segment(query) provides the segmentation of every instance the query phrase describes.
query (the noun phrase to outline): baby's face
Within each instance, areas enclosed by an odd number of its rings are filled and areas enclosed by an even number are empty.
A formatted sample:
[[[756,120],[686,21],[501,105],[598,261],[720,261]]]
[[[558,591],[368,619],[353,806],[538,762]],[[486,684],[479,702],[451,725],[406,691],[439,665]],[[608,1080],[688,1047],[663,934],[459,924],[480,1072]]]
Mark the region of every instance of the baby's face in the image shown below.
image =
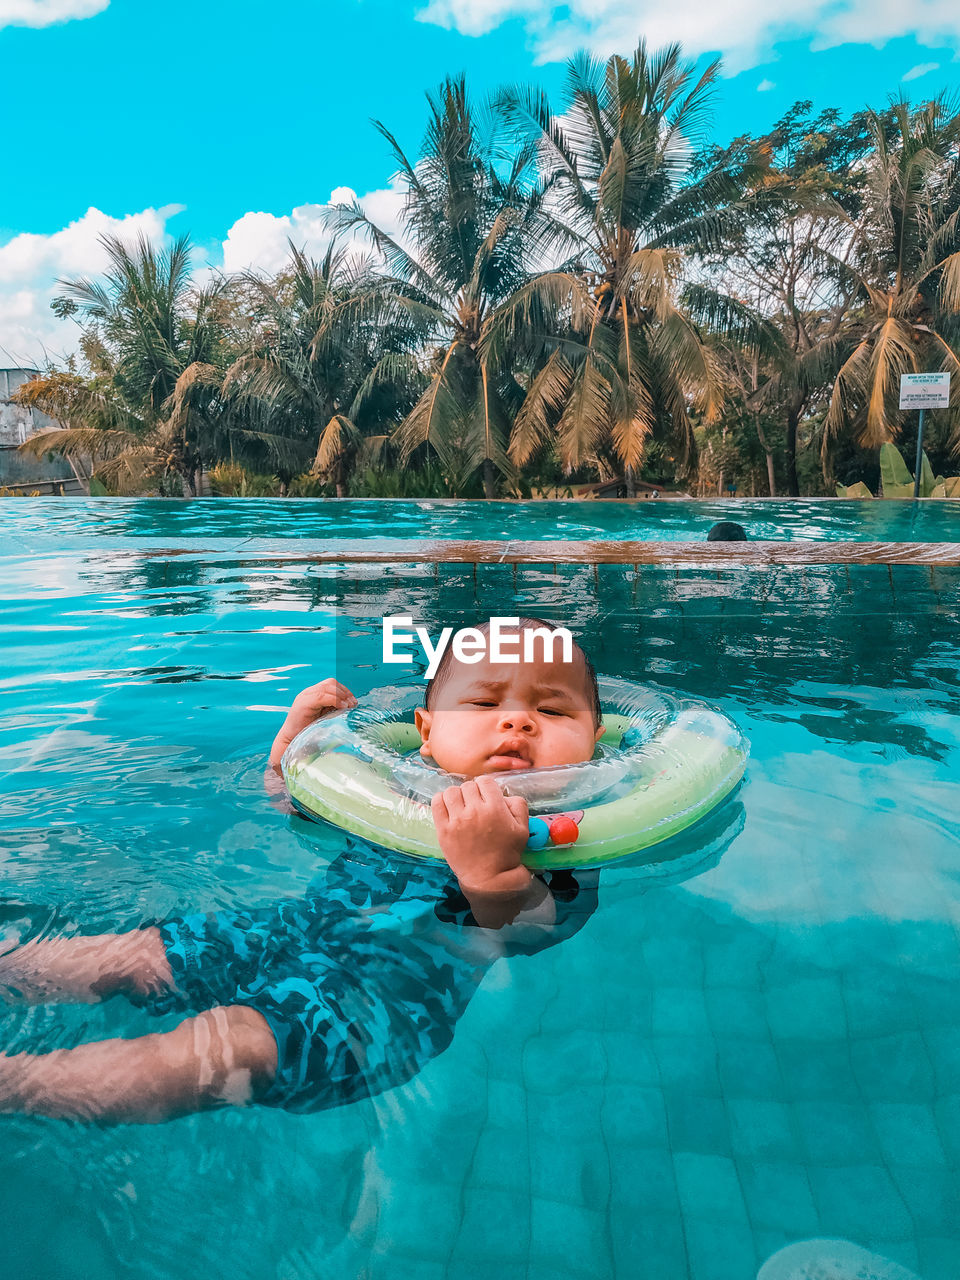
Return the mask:
[[[472,777],[495,772],[556,766],[589,760],[603,731],[594,721],[592,691],[582,659],[576,653],[572,663],[539,659],[515,663],[492,663],[487,656],[472,666],[454,661],[433,696],[431,708],[416,711],[416,722],[422,738],[421,754],[448,772]]]

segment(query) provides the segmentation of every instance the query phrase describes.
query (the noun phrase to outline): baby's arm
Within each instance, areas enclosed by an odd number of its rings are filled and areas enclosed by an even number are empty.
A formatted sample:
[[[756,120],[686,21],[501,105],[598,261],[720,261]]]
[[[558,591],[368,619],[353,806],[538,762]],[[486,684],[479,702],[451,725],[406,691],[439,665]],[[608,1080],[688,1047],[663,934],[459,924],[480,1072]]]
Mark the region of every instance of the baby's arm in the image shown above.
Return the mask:
[[[346,687],[331,678],[303,690],[296,698],[284,722],[271,747],[268,766],[264,775],[264,785],[273,806],[282,812],[293,812],[281,777],[280,762],[287,747],[300,732],[318,719],[337,711],[348,709],[357,701]]]
[[[521,863],[528,838],[528,812],[526,802],[518,797],[505,797],[496,781],[489,777],[481,777],[457,787],[451,787],[433,798],[432,809],[441,850],[454,873],[477,921],[482,926],[495,929],[512,922],[521,914],[537,909],[539,923],[550,924],[555,916],[555,905],[547,887]]]
[[[348,689],[332,677],[305,689],[295,698],[284,722],[272,745],[269,758],[269,771],[279,776],[281,759],[287,747],[301,731],[317,720],[334,712],[348,709],[356,704],[356,700]]]

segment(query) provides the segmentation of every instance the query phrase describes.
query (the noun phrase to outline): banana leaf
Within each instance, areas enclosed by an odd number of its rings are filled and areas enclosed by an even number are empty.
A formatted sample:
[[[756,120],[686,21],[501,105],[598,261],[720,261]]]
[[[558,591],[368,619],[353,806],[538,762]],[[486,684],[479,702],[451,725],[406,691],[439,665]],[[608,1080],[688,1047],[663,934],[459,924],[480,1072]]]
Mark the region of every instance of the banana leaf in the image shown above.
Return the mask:
[[[872,499],[873,495],[864,482],[861,481],[846,487],[838,482],[836,486],[837,496],[842,498],[861,499]]]
[[[913,479],[902,456],[895,446],[887,442],[880,448],[880,462],[883,498],[912,497],[913,489]]]
[[[933,496],[933,492],[938,482],[934,477],[927,455],[924,450],[922,454],[922,459],[919,492],[919,496],[922,498]]]

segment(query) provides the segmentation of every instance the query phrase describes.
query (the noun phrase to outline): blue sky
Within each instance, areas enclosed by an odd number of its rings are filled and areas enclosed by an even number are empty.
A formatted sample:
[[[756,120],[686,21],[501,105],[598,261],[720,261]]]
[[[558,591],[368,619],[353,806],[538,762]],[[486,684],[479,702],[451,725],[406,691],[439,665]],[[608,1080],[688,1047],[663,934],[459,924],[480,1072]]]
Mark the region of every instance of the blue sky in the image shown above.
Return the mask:
[[[960,4],[944,0],[779,0],[773,20],[766,0],[672,0],[570,0],[561,7],[530,0],[274,0],[270,5],[233,0],[0,0],[0,49],[6,153],[14,165],[0,188],[0,345],[0,364],[36,361],[72,347],[72,331],[48,311],[56,278],[100,269],[99,233],[193,234],[200,262],[272,270],[280,263],[287,234],[319,251],[323,244],[317,209],[338,189],[351,188],[383,221],[394,222],[400,209],[387,148],[368,122],[378,116],[415,154],[425,119],[424,91],[461,70],[478,97],[505,81],[539,81],[559,102],[564,58],[577,48],[628,52],[641,31],[654,46],[678,38],[694,58],[722,52],[726,71],[716,98],[712,135],[718,140],[769,127],[798,97],[850,111],[905,89],[917,100],[960,85]]]

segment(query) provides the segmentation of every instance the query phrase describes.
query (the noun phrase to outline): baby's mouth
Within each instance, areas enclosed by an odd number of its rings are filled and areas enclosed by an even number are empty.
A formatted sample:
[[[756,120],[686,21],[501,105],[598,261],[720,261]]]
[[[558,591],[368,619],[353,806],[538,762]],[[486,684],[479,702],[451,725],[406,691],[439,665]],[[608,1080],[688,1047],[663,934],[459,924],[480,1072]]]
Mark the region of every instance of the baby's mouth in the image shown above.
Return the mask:
[[[488,764],[492,766],[494,771],[500,771],[530,769],[533,765],[528,753],[519,749],[502,747],[488,757]]]

